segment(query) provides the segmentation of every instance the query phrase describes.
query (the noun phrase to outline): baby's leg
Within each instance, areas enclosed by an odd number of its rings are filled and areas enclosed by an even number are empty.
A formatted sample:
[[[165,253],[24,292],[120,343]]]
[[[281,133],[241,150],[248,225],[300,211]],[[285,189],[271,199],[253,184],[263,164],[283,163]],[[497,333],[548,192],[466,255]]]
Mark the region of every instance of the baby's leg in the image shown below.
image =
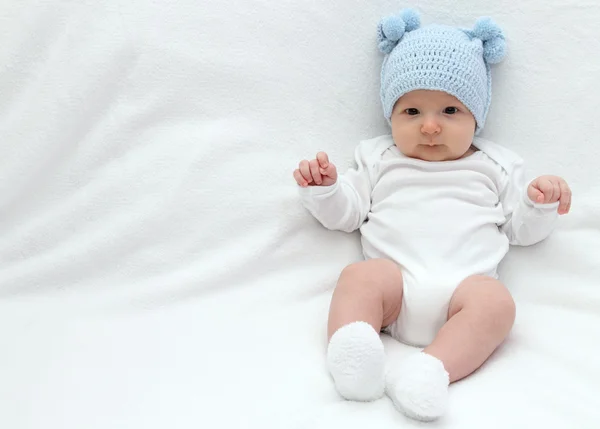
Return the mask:
[[[384,349],[379,334],[382,326],[387,326],[397,319],[401,307],[402,297],[402,275],[398,266],[391,261],[383,259],[373,259],[350,265],[342,271],[331,301],[328,324],[328,366],[338,391],[344,397],[351,400],[366,401],[377,399],[383,395],[385,362]]]
[[[513,325],[516,313],[515,304],[509,292],[504,285],[495,279],[483,276],[471,276],[461,283],[452,296],[449,308],[448,321],[440,330],[434,341],[423,351],[442,361],[446,370],[449,374],[450,383],[462,379],[480,367],[503,341],[509,333]]]
[[[340,328],[352,322],[360,321],[367,322],[376,332],[380,332],[381,328],[387,326],[397,319],[401,308],[403,288],[402,274],[399,268],[394,262],[384,259],[373,259],[349,265],[342,271],[332,297],[329,311],[328,330],[328,339]]]
[[[481,366],[506,337],[511,329],[515,318],[515,304],[508,290],[498,281],[492,278],[483,276],[472,276],[463,281],[455,291],[451,299],[448,315],[448,320],[440,330],[432,343],[420,353],[414,354],[387,375],[387,392],[394,403],[400,410],[409,416],[421,420],[433,420],[444,413],[447,404],[448,384],[467,376]]]

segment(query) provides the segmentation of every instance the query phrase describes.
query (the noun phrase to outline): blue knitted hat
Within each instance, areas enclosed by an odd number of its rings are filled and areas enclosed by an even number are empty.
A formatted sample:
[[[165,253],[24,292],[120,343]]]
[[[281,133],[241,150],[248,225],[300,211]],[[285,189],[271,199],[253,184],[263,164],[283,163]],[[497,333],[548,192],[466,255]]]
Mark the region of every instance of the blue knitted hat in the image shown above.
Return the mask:
[[[383,61],[381,72],[381,100],[385,116],[389,123],[395,102],[403,95],[416,89],[440,90],[455,96],[470,110],[476,121],[476,134],[483,129],[491,101],[491,80],[490,65],[500,62],[505,57],[506,43],[502,30],[488,17],[479,18],[472,30],[434,24],[420,28],[420,18],[417,12],[411,9],[404,9],[399,14],[383,18],[378,25],[378,42],[379,50],[386,55]]]

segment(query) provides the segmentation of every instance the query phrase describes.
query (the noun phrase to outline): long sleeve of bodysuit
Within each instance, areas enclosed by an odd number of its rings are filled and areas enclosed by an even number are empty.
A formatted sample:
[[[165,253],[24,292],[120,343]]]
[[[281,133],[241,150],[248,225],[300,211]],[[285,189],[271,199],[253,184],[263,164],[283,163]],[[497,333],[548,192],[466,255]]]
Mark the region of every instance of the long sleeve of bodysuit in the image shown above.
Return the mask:
[[[524,181],[522,162],[513,163],[512,171],[503,175],[502,180],[504,187],[500,197],[506,218],[506,222],[501,226],[501,230],[506,234],[511,245],[527,246],[535,244],[547,238],[554,228],[558,217],[557,210],[559,203],[541,204],[531,201],[526,193],[529,182]]]
[[[365,220],[370,209],[371,204],[372,174],[368,160],[369,156],[372,152],[372,147],[360,143],[355,152],[355,167],[350,169],[344,174],[339,176],[335,184],[330,186],[313,186],[306,188],[300,188],[300,194],[304,207],[326,228],[332,230],[339,230],[347,232],[351,232],[359,228]]]

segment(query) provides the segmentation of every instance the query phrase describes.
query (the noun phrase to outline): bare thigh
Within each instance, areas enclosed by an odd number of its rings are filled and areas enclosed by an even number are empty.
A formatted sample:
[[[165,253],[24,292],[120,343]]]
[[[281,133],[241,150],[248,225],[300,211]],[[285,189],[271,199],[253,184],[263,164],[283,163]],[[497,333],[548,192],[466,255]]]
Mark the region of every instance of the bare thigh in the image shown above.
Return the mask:
[[[449,374],[451,382],[464,378],[480,367],[504,340],[512,328],[515,318],[515,304],[507,288],[500,282],[494,278],[482,276],[472,276],[463,281],[454,292],[449,307],[448,320],[438,333],[433,342],[424,351],[434,356],[441,360]]]
[[[484,314],[497,316],[490,318],[500,321],[507,321],[511,326],[514,321],[516,310],[514,301],[508,289],[498,280],[487,276],[476,275],[467,278],[459,285],[453,294],[449,305],[448,316],[448,320],[460,311],[466,308],[476,310]]]
[[[403,286],[402,274],[397,264],[387,259],[371,259],[349,265],[342,271],[332,298],[329,315],[328,332],[329,339],[337,329],[346,324],[358,321],[364,321],[372,325],[376,331],[380,331],[382,327],[388,326],[398,318],[402,302]]]

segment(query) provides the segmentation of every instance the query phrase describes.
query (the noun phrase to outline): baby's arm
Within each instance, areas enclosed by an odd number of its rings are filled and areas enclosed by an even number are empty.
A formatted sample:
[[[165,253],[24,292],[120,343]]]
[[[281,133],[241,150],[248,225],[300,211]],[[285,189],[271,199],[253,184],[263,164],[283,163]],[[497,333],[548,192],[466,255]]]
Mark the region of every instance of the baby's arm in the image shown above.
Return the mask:
[[[542,176],[527,184],[523,179],[522,163],[517,163],[510,175],[506,174],[503,178],[504,189],[501,195],[501,200],[507,220],[501,227],[508,237],[511,244],[525,246],[537,243],[548,237],[554,228],[559,215],[568,213],[570,206],[570,189],[564,180],[555,176]]]
[[[302,161],[298,169],[293,173],[298,184],[302,201],[307,210],[327,229],[351,232],[359,228],[365,220],[370,209],[372,189],[370,175],[367,165],[365,148],[359,145],[355,153],[356,167],[348,170],[345,174],[338,177],[335,167],[324,154],[319,153],[316,159],[308,162]],[[305,182],[301,183],[303,179],[312,179]],[[315,178],[314,170],[319,172]],[[306,162],[310,165],[307,171]],[[314,168],[316,161],[318,169]],[[306,177],[307,173],[313,177]],[[329,171],[334,174],[328,175]]]

